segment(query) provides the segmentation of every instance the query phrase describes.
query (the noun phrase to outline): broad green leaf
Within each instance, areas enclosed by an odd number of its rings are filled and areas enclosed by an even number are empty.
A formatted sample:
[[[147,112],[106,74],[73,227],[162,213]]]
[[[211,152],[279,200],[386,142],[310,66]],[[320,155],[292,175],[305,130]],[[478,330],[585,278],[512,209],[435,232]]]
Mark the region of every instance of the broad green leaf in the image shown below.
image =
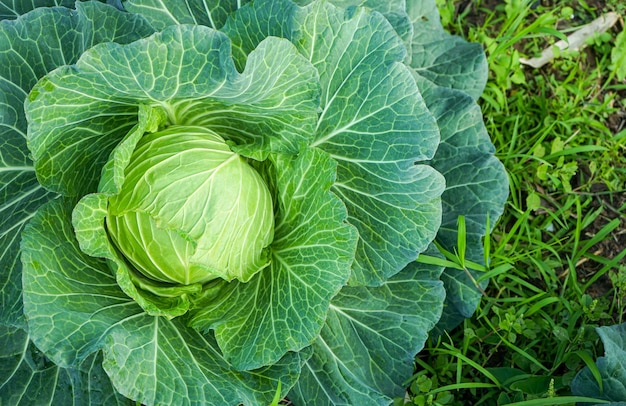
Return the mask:
[[[329,0],[329,2],[339,7],[345,8],[358,6],[362,6],[370,8],[384,15],[394,28],[400,37],[407,42],[412,36],[412,24],[406,12],[406,0]],[[303,6],[310,4],[313,0],[293,0],[298,4]]]
[[[379,285],[387,278],[397,273],[427,247],[434,237],[440,222],[441,209],[439,197],[444,187],[443,178],[430,167],[418,164],[433,157],[440,137],[434,119],[426,107],[409,69],[401,63],[406,54],[404,46],[392,27],[381,15],[362,8],[345,10],[339,9],[326,2],[316,2],[299,11],[298,20],[300,36],[297,42],[299,49],[314,65],[319,73],[322,86],[322,112],[318,121],[313,145],[329,153],[338,163],[337,180],[332,189],[348,207],[349,222],[358,229],[360,238],[350,283],[354,285]]]
[[[390,403],[394,397],[404,397],[406,389],[403,385],[413,374],[415,354],[422,349],[430,331],[438,320],[441,313],[445,292],[439,278],[442,268],[413,262],[402,271],[379,287],[346,287],[332,300],[329,315],[320,336],[312,345],[313,355],[304,365],[301,377],[288,396],[296,405],[385,405]]]
[[[412,36],[413,29],[412,24],[406,12],[406,0],[332,0],[333,3],[342,7],[347,7],[351,5],[357,5],[367,7],[381,13],[391,24],[397,33],[403,40],[408,41]]]
[[[30,342],[28,333],[20,329],[10,327],[0,326],[0,404],[6,405],[23,406],[42,405],[46,404],[55,405],[73,405],[113,406],[130,405],[130,401],[124,398],[115,391],[108,377],[102,368],[102,354],[98,352],[90,356],[82,362],[78,368],[62,368],[57,366],[50,361]]]
[[[299,33],[299,27],[293,23],[296,12],[300,9],[296,4],[303,6],[311,4],[311,0],[292,1],[288,0],[257,0],[242,7],[232,14],[222,29],[233,41],[233,51],[239,67],[243,65],[246,55],[257,46],[260,41],[269,36],[276,36],[288,39],[297,44]],[[405,0],[394,0],[390,1],[374,0],[331,0],[330,3],[342,8],[357,6],[369,7],[383,14],[402,38],[408,41],[412,35],[412,26],[405,9]]]
[[[269,38],[250,56],[244,72],[240,75],[235,69],[230,54],[230,42],[224,34],[203,26],[173,26],[149,38],[124,46],[113,43],[102,44],[86,51],[74,67],[56,70],[39,83],[33,91],[26,106],[28,112],[30,145],[40,181],[47,187],[69,195],[94,192],[102,168],[113,148],[137,122],[138,106],[142,104],[161,108],[168,113],[168,124],[199,125],[210,128],[226,139],[238,143],[237,152],[263,158],[271,150],[297,152],[300,144],[310,138],[316,115],[319,87],[313,67],[285,39]]]
[[[137,144],[144,134],[149,133],[153,133],[159,130],[167,119],[166,114],[161,108],[154,108],[143,104],[139,106],[138,123],[113,150],[106,164],[104,165],[98,187],[98,191],[110,195],[117,194],[123,185],[125,178],[125,170],[129,163]]]
[[[221,30],[228,35],[232,42],[234,59],[239,69],[243,67],[248,54],[257,47],[260,42],[269,36],[273,36],[293,40],[294,29],[293,20],[298,7],[291,0],[257,0],[242,7],[228,19],[225,25]]]
[[[141,14],[146,17],[157,30],[162,30],[170,25],[187,24],[203,25],[216,29],[220,29],[225,23],[229,15],[242,6],[251,0],[183,0],[175,1],[153,0],[128,0],[123,2],[124,7],[131,12]]]
[[[0,0],[0,20],[9,19],[15,19],[39,7],[51,7],[58,6],[73,7],[77,0]]]
[[[602,380],[602,387],[601,387],[588,366],[586,367],[577,374],[571,385],[572,393],[577,396],[583,396],[596,398],[616,402],[626,402],[626,323],[616,325],[595,328],[604,345],[604,357],[599,357],[596,362],[596,366]]]
[[[212,334],[203,335],[185,325],[178,319],[168,321],[164,318],[144,316],[143,318],[123,320],[113,333],[114,339],[106,349],[103,366],[120,392],[145,404],[205,405],[237,405],[266,406],[271,402],[279,384],[283,388],[291,387],[299,375],[302,362],[298,353],[289,353],[272,365],[249,371],[238,371],[224,359]]]
[[[317,73],[311,64],[299,54],[293,45],[286,40],[270,37],[261,42],[254,51],[249,54],[243,73],[232,77],[232,81],[210,95],[205,101],[183,102],[175,106],[179,115],[181,124],[198,125],[212,129],[224,138],[237,144],[232,147],[235,152],[259,160],[266,159],[268,152],[296,153],[302,145],[310,143],[319,108],[319,97],[320,91]]]
[[[436,118],[441,132],[441,144],[430,164],[446,177],[446,189],[442,196],[443,218],[436,240],[442,247],[451,252],[455,252],[457,243],[457,222],[459,216],[464,216],[466,224],[466,259],[478,263],[484,263],[482,238],[492,230],[486,230],[488,218],[493,227],[501,214],[508,195],[508,177],[502,164],[494,155],[495,149],[484,126],[480,109],[470,96],[460,91],[438,86],[428,80],[415,76],[429,108]],[[480,276],[472,270],[472,278],[464,271],[447,267],[442,276],[447,291],[445,311],[438,326],[439,330],[452,328],[465,318],[470,317],[474,312],[481,297],[481,293],[474,280]],[[484,280],[483,287],[488,283]]]
[[[106,331],[121,319],[142,316],[143,310],[123,293],[117,284],[113,274],[104,260],[87,256],[80,249],[70,221],[73,201],[59,199],[42,206],[23,231],[22,244],[24,311],[29,321],[30,333],[34,342],[49,358],[62,367],[76,366],[89,355],[101,348]]]
[[[269,186],[276,190],[277,209],[274,241],[271,246],[271,264],[245,284],[239,283],[222,284],[222,288],[206,301],[199,303],[200,308],[193,314],[192,325],[202,329],[214,328],[218,342],[228,360],[242,370],[273,363],[287,351],[298,351],[312,342],[321,329],[331,299],[347,281],[354,256],[354,247],[357,236],[353,228],[344,222],[346,215],[344,206],[329,190],[335,175],[335,164],[325,153],[314,149],[306,149],[296,158],[280,156],[274,158],[273,167],[267,169],[268,177],[277,179]]]
[[[32,217],[39,206],[53,196],[38,185],[34,171],[24,154],[21,166],[16,160],[10,160],[9,156],[2,154],[2,160],[0,170],[0,294],[0,324],[25,327],[25,321],[23,317],[22,298],[21,264],[19,260],[20,250],[20,236],[26,222]],[[9,138],[2,138],[3,142],[9,143],[13,140]]]
[[[62,8],[36,10],[15,20],[0,22],[0,138],[3,144],[0,153],[0,267],[0,323],[23,326],[21,298],[21,266],[19,262],[19,237],[24,225],[40,205],[56,195],[39,186],[27,146],[27,126],[23,105],[28,93],[42,76],[60,66],[75,62],[83,51],[98,42],[109,41],[129,42],[151,32],[146,23],[139,17],[120,12],[109,6],[99,3],[78,3],[76,11]],[[18,14],[37,3],[24,2],[4,2]]]
[[[396,18],[400,18],[403,19],[408,18],[406,11],[406,0],[332,0],[333,3],[339,6],[346,8],[353,5],[356,6],[362,6],[370,8],[384,15],[388,21],[390,21],[400,36],[404,36],[402,34],[398,29],[400,27],[394,24]]]
[[[487,80],[488,70],[485,54],[480,45],[476,43],[470,43],[459,37],[448,34],[443,29],[435,0],[422,0],[418,1],[407,1],[407,12],[413,24],[413,36],[409,47],[409,64],[419,74],[440,86],[453,88],[464,91],[476,101],[483,92]]]
[[[203,335],[186,326],[180,318],[170,321],[166,318],[149,316],[131,299],[123,293],[105,261],[90,257],[80,250],[71,223],[72,203],[62,199],[45,204],[29,223],[23,234],[24,290],[25,312],[28,318],[33,340],[49,359],[64,367],[76,367],[98,349],[103,349],[103,366],[117,390],[125,396],[145,404],[205,405],[212,404],[236,405],[243,402],[252,405],[267,405],[273,397],[280,379],[283,388],[291,387],[299,372],[301,362],[298,354],[289,353],[274,365],[250,372],[238,372],[225,360],[211,335]]]

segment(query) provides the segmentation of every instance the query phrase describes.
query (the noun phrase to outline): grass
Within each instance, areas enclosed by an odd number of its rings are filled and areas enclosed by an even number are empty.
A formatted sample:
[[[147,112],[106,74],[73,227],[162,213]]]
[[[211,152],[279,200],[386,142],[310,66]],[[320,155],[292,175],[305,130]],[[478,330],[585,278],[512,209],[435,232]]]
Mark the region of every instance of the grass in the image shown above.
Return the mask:
[[[488,56],[490,78],[480,102],[487,128],[509,173],[511,184],[510,197],[505,211],[489,240],[491,283],[474,317],[436,341],[431,340],[416,359],[416,373],[410,383],[407,398],[397,400],[396,404],[435,405],[572,405],[583,399],[572,397],[569,385],[577,372],[586,365],[592,367],[604,351],[594,328],[623,322],[626,297],[626,176],[626,82],[619,70],[625,54],[624,39],[618,36],[620,25],[607,33],[590,39],[588,47],[578,52],[561,55],[544,68],[534,69],[520,64],[520,57],[532,57],[579,26],[610,10],[626,15],[626,7],[618,0],[576,2],[555,0],[546,2],[518,0],[475,2],[441,0],[440,5],[444,25],[454,33],[483,44]]]

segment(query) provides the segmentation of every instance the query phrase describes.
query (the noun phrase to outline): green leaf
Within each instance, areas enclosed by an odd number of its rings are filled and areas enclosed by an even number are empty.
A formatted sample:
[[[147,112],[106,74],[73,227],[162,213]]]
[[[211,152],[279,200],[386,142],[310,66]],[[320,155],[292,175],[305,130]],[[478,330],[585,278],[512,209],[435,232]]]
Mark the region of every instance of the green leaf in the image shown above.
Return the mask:
[[[198,0],[181,0],[173,2],[168,2],[160,0],[129,0],[122,3],[129,12],[141,14],[146,17],[155,28],[160,31],[170,25],[187,24],[203,25],[216,29],[220,29],[225,23],[228,17],[236,10],[251,0],[218,0],[214,1]]]
[[[103,406],[130,405],[129,400],[124,398],[115,391],[101,365],[102,359],[102,353],[95,353],[83,361],[78,368],[62,368],[55,365],[51,362],[30,342],[28,333],[20,329],[0,325],[0,404],[23,406],[47,404],[70,405],[69,404]]]
[[[322,86],[322,112],[317,124],[315,146],[329,153],[338,163],[337,180],[332,189],[347,205],[350,223],[358,229],[360,237],[350,283],[356,285],[379,285],[388,277],[398,272],[426,248],[434,237],[440,221],[440,195],[444,187],[443,178],[429,166],[415,164],[433,157],[439,137],[434,119],[426,107],[409,69],[401,63],[406,54],[402,41],[384,17],[363,8],[341,10],[325,2],[316,2],[299,12],[298,21],[301,36],[297,41],[299,49],[314,65],[319,73]]]
[[[176,108],[185,113],[180,120],[181,124],[198,125],[212,129],[224,138],[237,144],[231,148],[239,154],[258,160],[265,159],[270,152],[297,153],[302,145],[310,143],[318,115],[320,87],[317,73],[312,65],[298,53],[294,46],[288,40],[271,37],[262,41],[248,56],[245,68],[241,75],[234,75],[231,82],[212,94],[205,101],[181,102]]]
[[[291,388],[299,374],[301,365],[300,354],[290,353],[272,365],[247,372],[236,371],[223,357],[212,334],[203,335],[183,325],[179,318],[169,321],[163,318],[146,316],[142,318],[124,320],[114,332],[114,341],[106,348],[103,366],[120,392],[145,404],[173,404],[202,406],[207,404],[234,405],[240,404],[265,406],[272,401],[280,381],[281,388]]]
[[[626,402],[626,323],[616,325],[595,328],[604,345],[605,357],[599,357],[596,362],[597,371],[601,378],[601,386],[588,366],[581,370],[572,381],[571,387],[573,395],[598,398],[615,402]]]
[[[345,223],[345,207],[329,190],[335,175],[335,164],[325,153],[314,149],[306,149],[296,158],[281,156],[273,157],[272,167],[266,168],[268,179],[277,179],[269,184],[276,192],[277,209],[274,241],[271,246],[271,264],[245,284],[239,283],[222,284],[221,289],[206,301],[198,303],[199,309],[193,315],[191,324],[196,328],[215,329],[216,338],[227,359],[240,369],[247,369],[273,363],[287,351],[298,351],[310,344],[319,333],[331,299],[348,280],[357,236],[354,228]]]
[[[257,0],[242,7],[228,19],[222,31],[228,35],[233,45],[233,54],[238,68],[243,68],[247,56],[266,38],[272,36],[293,40],[294,29],[293,20],[298,7],[291,0]]]
[[[406,0],[327,0],[331,3],[339,7],[344,8],[362,6],[370,8],[384,15],[394,28],[398,34],[403,40],[408,41],[412,36],[412,24],[406,12]],[[310,4],[313,0],[293,0],[297,3],[302,6]]]
[[[429,108],[437,118],[441,134],[441,144],[431,164],[446,177],[446,191],[442,196],[444,214],[442,224],[436,239],[447,251],[454,252],[457,238],[457,218],[462,215],[467,221],[467,259],[482,264],[484,259],[481,237],[491,230],[486,230],[487,218],[493,225],[502,213],[504,203],[508,195],[508,179],[502,164],[494,157],[494,149],[484,127],[480,110],[472,101],[478,99],[485,86],[488,70],[484,53],[478,44],[470,44],[461,38],[450,35],[443,30],[439,18],[439,14],[434,0],[418,2],[407,2],[407,11],[413,23],[413,39],[410,46],[411,55],[410,66],[415,69],[417,81]],[[437,328],[438,334],[459,324],[463,319],[472,315],[480,299],[481,293],[475,280],[478,276],[476,272],[447,268],[442,276],[447,292],[445,311]]]
[[[443,29],[435,0],[424,0],[422,1],[407,1],[407,12],[413,24],[413,37],[409,45],[410,57],[409,64],[420,75],[443,87],[448,87],[464,91],[476,101],[483,92],[487,80],[488,70],[486,57],[480,45],[476,43],[469,43],[462,38],[448,34]]]
[[[614,45],[611,52],[611,64],[610,68],[614,71],[619,81],[624,81],[626,78],[626,29],[620,33],[616,37]]]
[[[45,191],[37,182],[32,167],[27,169],[30,164],[24,155],[24,167],[15,161],[9,161],[8,156],[3,154],[1,158],[5,165],[0,166],[0,248],[2,252],[0,259],[0,324],[25,327],[25,321],[23,317],[21,269],[20,257],[20,236],[26,222],[32,217],[39,206],[53,196]],[[11,143],[12,139],[2,138],[3,142]]]
[[[49,358],[62,367],[75,366],[102,346],[101,341],[110,327],[121,319],[137,317],[143,314],[142,309],[122,292],[105,260],[87,256],[80,249],[71,224],[71,211],[74,203],[65,199],[59,199],[42,206],[24,230],[22,237],[23,286],[24,290],[24,311],[28,319],[32,340]],[[84,326],[90,324],[89,329]]]
[[[213,404],[236,405],[240,403],[255,405],[266,405],[273,399],[279,379],[284,389],[292,386],[299,372],[301,361],[298,354],[290,353],[271,366],[248,372],[238,372],[225,360],[211,335],[205,336],[186,326],[180,318],[170,321],[165,318],[149,316],[131,299],[123,293],[105,261],[87,256],[80,249],[74,236],[71,221],[72,203],[64,200],[56,200],[43,206],[25,229],[23,235],[24,289],[24,302],[33,341],[51,360],[63,367],[76,367],[94,352],[103,348],[103,366],[118,391],[125,396],[145,404],[181,404],[194,405]]]
[[[102,353],[95,353],[83,361],[78,368],[62,368],[55,365],[51,362],[30,342],[28,334],[22,330],[5,327],[0,327],[1,363],[0,376],[4,378],[0,383],[0,403],[14,405],[53,404],[108,405],[131,405],[130,401],[124,398],[116,392],[101,366],[102,358]]]
[[[361,5],[370,8],[383,14],[387,20],[391,23],[397,33],[404,41],[408,41],[412,37],[413,29],[412,24],[406,11],[406,0],[359,0],[358,2],[354,0],[341,0],[334,3],[340,5],[345,3],[345,8],[348,4]]]
[[[24,225],[41,204],[56,196],[39,185],[27,146],[27,124],[23,107],[27,94],[42,76],[60,66],[75,62],[83,51],[98,42],[109,41],[129,42],[149,33],[150,29],[140,17],[122,13],[109,6],[99,3],[77,3],[77,11],[61,8],[36,10],[13,21],[1,21],[0,27],[0,134],[3,144],[0,153],[0,250],[3,254],[0,258],[0,267],[2,274],[0,281],[0,323],[24,326],[21,299],[21,265],[19,261],[19,237]],[[35,2],[3,2],[18,14],[39,3]]]
[[[159,130],[166,120],[166,113],[160,108],[154,108],[143,104],[139,106],[138,123],[112,151],[108,161],[103,168],[97,191],[110,195],[114,195],[118,193],[122,187],[125,179],[125,170],[128,165],[137,144],[144,134],[149,133],[153,133]]]
[[[274,36],[288,39],[295,43],[299,40],[300,28],[294,21],[296,14],[302,12],[296,4],[303,6],[311,4],[312,0],[293,1],[289,0],[257,0],[242,7],[231,15],[222,29],[233,41],[233,51],[238,67],[243,65],[246,57],[265,37]],[[329,2],[339,7],[344,8],[356,6],[363,6],[371,8],[383,14],[399,35],[407,42],[412,36],[412,24],[408,17],[405,7],[405,0],[393,0],[389,1],[373,0],[330,0]]]
[[[52,7],[56,6],[73,7],[77,0],[0,0],[0,20],[9,19],[15,19],[39,7]]]
[[[299,381],[288,397],[297,405],[376,405],[389,404],[394,397],[403,397],[406,390],[404,384],[413,374],[415,354],[422,349],[430,331],[438,320],[442,310],[442,303],[445,293],[439,277],[443,267],[412,263],[380,287],[345,287],[332,301],[328,318],[319,338],[313,344],[313,355],[306,363]]]
[[[429,109],[436,117],[441,133],[441,144],[430,164],[446,177],[446,189],[442,196],[443,210],[443,219],[436,240],[442,247],[451,252],[457,251],[458,217],[464,216],[466,228],[465,243],[466,260],[484,264],[484,257],[482,239],[491,230],[487,230],[487,220],[493,225],[501,214],[508,195],[508,177],[502,164],[494,155],[495,149],[484,126],[480,109],[470,96],[460,91],[439,86],[416,75],[416,79],[423,93]],[[437,330],[452,328],[465,318],[473,314],[481,297],[481,291],[477,288],[475,279],[481,276],[474,272],[447,267],[442,276],[447,292],[445,310]]]
[[[317,113],[319,87],[313,67],[285,39],[269,38],[250,56],[244,73],[240,74],[235,70],[230,54],[230,42],[225,35],[206,27],[196,26],[173,26],[149,38],[124,46],[113,43],[102,44],[85,52],[75,67],[56,70],[39,83],[32,93],[26,106],[30,124],[29,130],[30,144],[40,182],[47,187],[68,195],[83,194],[95,191],[101,170],[111,151],[137,122],[138,106],[144,104],[161,108],[168,113],[168,124],[199,125],[212,129],[226,139],[238,144],[237,152],[261,158],[273,150],[297,152],[300,144],[310,138]]]

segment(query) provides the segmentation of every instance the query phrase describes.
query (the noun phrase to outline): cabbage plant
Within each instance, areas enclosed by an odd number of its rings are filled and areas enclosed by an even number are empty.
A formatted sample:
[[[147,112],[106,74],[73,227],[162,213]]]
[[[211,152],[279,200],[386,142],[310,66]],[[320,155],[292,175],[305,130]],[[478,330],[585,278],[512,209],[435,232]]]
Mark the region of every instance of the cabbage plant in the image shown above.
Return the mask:
[[[476,102],[486,82],[487,68],[481,48],[444,32],[433,0],[325,0],[187,1],[131,0],[125,2],[1,1],[0,6],[0,231],[1,262],[0,355],[0,404],[92,404],[265,405],[285,395],[295,405],[382,405],[404,395],[404,385],[413,372],[413,358],[430,334],[439,334],[474,313],[484,281],[468,270],[444,267],[432,257],[460,248],[465,258],[484,264],[482,238],[501,213],[507,194],[507,178],[487,134]]]

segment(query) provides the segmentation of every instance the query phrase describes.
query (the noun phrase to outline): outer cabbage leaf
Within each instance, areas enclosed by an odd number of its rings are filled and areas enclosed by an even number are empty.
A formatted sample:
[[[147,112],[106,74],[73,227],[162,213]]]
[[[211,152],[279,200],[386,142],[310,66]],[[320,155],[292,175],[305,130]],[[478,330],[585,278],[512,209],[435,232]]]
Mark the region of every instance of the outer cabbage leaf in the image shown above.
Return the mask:
[[[328,319],[319,337],[312,346],[313,354],[304,366],[301,377],[288,396],[296,405],[387,405],[396,397],[403,397],[405,392],[404,384],[411,376],[414,369],[414,355],[422,349],[429,332],[440,317],[445,292],[439,278],[442,268],[434,266],[426,266],[414,262],[379,287],[346,287],[332,300]],[[426,252],[436,255],[436,248],[432,247]]]
[[[434,119],[426,107],[409,69],[401,63],[407,52],[392,26],[381,15],[361,8],[341,10],[325,2],[316,2],[300,11],[298,18],[300,36],[297,41],[299,49],[316,66],[322,85],[322,112],[317,124],[314,145],[330,154],[338,163],[337,179],[332,189],[348,207],[349,221],[359,230],[359,238],[356,259],[350,281],[352,285],[377,285],[398,272],[428,246],[440,225],[441,205],[439,197],[445,187],[443,177],[429,166],[415,164],[432,158],[439,140],[439,134]]]
[[[266,179],[276,179],[270,185],[276,192],[275,237],[271,247],[271,264],[247,283],[225,283],[204,302],[199,302],[199,309],[193,314],[192,325],[199,328],[215,328],[216,337],[228,360],[240,368],[249,368],[273,362],[287,350],[297,351],[310,344],[319,333],[326,316],[330,300],[347,281],[354,256],[354,248],[357,236],[354,228],[344,222],[346,216],[345,207],[329,190],[335,175],[335,163],[322,151],[305,148],[297,158],[286,156],[274,157],[272,165],[266,168]]]
[[[339,7],[345,8],[357,6],[362,6],[370,8],[383,14],[403,40],[408,41],[411,39],[413,31],[412,23],[409,18],[406,12],[406,0],[327,0],[331,3]],[[309,5],[313,0],[293,0],[300,5]]]
[[[173,1],[151,0],[128,0],[123,2],[124,7],[129,11],[135,13],[139,13],[146,17],[157,30],[162,30],[169,25],[188,24],[203,25],[216,29],[220,29],[225,23],[229,16],[244,4],[248,3],[251,0],[215,0],[211,1],[203,0],[183,0]]]
[[[73,7],[77,0],[0,0],[0,20],[9,19],[15,19],[39,7],[52,7],[56,6]]]
[[[294,30],[294,18],[298,8],[296,4],[289,0],[275,0],[271,1],[255,1],[242,7],[235,13],[231,15],[221,30],[229,36],[233,45],[233,55],[239,69],[244,66],[248,54],[257,47],[262,40],[270,36],[274,36],[293,40]]]
[[[230,42],[224,34],[202,26],[173,26],[151,37],[123,47],[114,43],[101,44],[84,53],[75,66],[59,69],[44,78],[32,91],[26,106],[29,120],[29,143],[40,182],[47,187],[68,195],[80,195],[95,191],[101,170],[111,151],[136,123],[140,104],[159,106],[167,113],[169,124],[206,126],[237,145],[237,152],[263,159],[270,151],[298,152],[299,145],[311,136],[316,116],[319,88],[314,70],[288,41],[268,37],[249,58],[244,72],[240,74],[235,70],[230,53]]]
[[[77,11],[61,8],[36,10],[16,20],[0,22],[0,137],[2,144],[0,155],[0,267],[2,274],[0,281],[0,323],[23,326],[21,295],[21,265],[19,261],[19,237],[24,225],[41,204],[56,196],[41,187],[37,180],[26,142],[27,125],[23,105],[28,93],[42,76],[60,66],[75,62],[84,51],[99,42],[108,41],[129,42],[149,34],[153,31],[141,17],[122,13],[109,6],[99,3],[77,3]],[[19,7],[26,7],[31,2],[20,2]],[[23,8],[13,8],[18,12],[22,12]],[[5,3],[16,7],[17,3]]]
[[[596,364],[602,379],[602,388],[591,372],[590,368],[586,367],[577,374],[571,385],[572,393],[577,396],[584,396],[616,402],[611,404],[622,404],[626,403],[626,323],[616,325],[595,328],[604,344],[605,356],[597,359]]]
[[[493,226],[502,213],[508,194],[508,177],[502,164],[494,155],[495,149],[484,126],[480,109],[470,96],[460,91],[438,86],[425,79],[415,76],[429,108],[436,117],[441,133],[441,143],[431,165],[446,177],[446,189],[442,196],[443,208],[443,221],[435,240],[446,250],[453,252],[457,243],[458,217],[464,215],[466,222],[466,259],[479,263],[484,263],[484,256],[482,239],[490,230],[486,230],[488,218]],[[471,279],[465,271],[446,267],[442,277],[447,292],[445,309],[440,322],[437,327],[438,331],[453,328],[463,320],[473,314],[481,297],[481,292],[475,281],[480,275],[473,271]],[[483,281],[483,289],[487,282]]]
[[[420,75],[443,87],[448,87],[464,91],[476,101],[483,92],[487,80],[488,70],[486,57],[479,43],[469,43],[460,37],[451,35],[444,31],[440,21],[440,17],[435,0],[407,1],[407,12],[413,24],[413,36],[409,46],[409,63]]]
[[[247,0],[224,0],[212,2],[209,6],[205,1],[202,7],[190,6],[195,0],[164,4],[166,3],[158,0],[129,0],[124,4],[129,11],[145,13],[155,26],[163,28],[171,25],[175,25],[185,21],[216,28],[228,35],[232,42],[233,56],[238,69],[243,70],[248,54],[254,50],[269,35],[292,40],[293,20],[295,13],[298,8],[296,4],[289,0],[257,1],[251,2]],[[231,10],[225,17],[216,19],[209,11],[210,7],[214,7],[220,10]]]
[[[129,400],[122,397],[114,390],[108,377],[102,368],[102,353],[95,353],[84,360],[78,368],[62,368],[49,361],[30,341],[28,333],[18,328],[0,326],[0,404],[20,406],[26,406],[46,404],[70,405],[119,406],[132,404]]]
[[[185,325],[181,318],[170,321],[164,318],[149,316],[131,299],[121,291],[105,260],[88,256],[80,250],[71,222],[73,202],[60,199],[42,206],[23,232],[24,294],[25,312],[28,318],[33,340],[52,361],[63,367],[76,367],[94,352],[103,348],[103,366],[117,390],[125,396],[145,404],[168,404],[195,405],[214,404],[235,405],[242,403],[253,405],[267,405],[274,396],[279,380],[285,390],[292,386],[300,371],[301,362],[298,354],[290,353],[273,365],[249,372],[236,371],[223,357],[212,335],[203,335]]]

